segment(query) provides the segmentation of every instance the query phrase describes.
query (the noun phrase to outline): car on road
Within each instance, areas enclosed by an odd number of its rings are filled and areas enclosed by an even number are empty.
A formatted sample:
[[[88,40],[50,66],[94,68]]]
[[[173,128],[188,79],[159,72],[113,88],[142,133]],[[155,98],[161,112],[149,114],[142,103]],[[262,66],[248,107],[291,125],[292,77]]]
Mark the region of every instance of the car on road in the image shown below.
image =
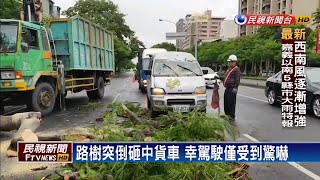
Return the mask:
[[[307,88],[307,92],[306,101],[307,109],[313,112],[313,113],[316,117],[320,118],[320,68],[314,67],[306,67],[305,70]],[[281,94],[282,86],[282,74],[283,73],[279,72],[278,73],[271,77],[267,79],[265,90],[265,95],[267,98],[270,105],[274,105],[281,102],[282,100]]]
[[[215,84],[219,77],[217,73],[213,71],[210,67],[201,67],[205,80],[206,86],[213,85]]]
[[[169,52],[159,53],[154,56],[147,73],[149,77],[147,89],[148,107],[151,111],[153,117],[155,117],[162,112],[167,110],[171,111],[188,112],[195,109],[206,112],[207,99],[205,82],[201,68],[198,62],[192,54],[184,52]]]

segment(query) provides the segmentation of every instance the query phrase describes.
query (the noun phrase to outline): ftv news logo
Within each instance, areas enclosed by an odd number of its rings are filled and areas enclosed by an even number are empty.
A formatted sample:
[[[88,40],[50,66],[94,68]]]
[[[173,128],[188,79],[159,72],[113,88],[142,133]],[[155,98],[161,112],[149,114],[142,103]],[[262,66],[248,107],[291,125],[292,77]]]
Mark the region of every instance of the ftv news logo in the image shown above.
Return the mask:
[[[259,15],[253,14],[249,14],[243,15],[245,14],[240,14],[235,16],[234,20],[237,25],[241,26],[245,25],[246,26],[286,26],[296,24],[302,24],[306,25],[311,23],[311,16],[298,16],[294,17],[293,15],[285,14],[257,14]]]

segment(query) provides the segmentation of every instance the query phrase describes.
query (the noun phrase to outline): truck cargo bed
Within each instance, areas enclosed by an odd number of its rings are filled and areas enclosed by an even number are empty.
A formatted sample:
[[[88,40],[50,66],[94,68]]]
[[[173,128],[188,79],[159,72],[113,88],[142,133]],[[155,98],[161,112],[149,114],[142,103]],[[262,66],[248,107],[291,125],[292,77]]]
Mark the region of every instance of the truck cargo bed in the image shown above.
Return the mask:
[[[54,40],[56,52],[52,50],[53,55],[56,55],[57,59],[62,61],[65,67],[65,71],[80,70],[93,70],[114,72],[115,65],[114,60],[114,44],[113,37],[112,33],[107,31],[103,29],[97,25],[90,22],[78,16],[73,16],[75,17],[59,19],[52,20],[49,27],[52,32],[52,36],[51,39]]]

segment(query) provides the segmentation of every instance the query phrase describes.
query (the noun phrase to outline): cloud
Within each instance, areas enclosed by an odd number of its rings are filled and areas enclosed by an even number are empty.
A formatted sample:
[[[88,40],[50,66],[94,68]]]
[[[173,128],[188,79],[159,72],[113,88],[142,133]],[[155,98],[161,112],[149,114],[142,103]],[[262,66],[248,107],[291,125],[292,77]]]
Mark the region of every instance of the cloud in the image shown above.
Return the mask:
[[[232,19],[238,12],[238,0],[113,0],[114,3],[118,4],[120,11],[126,15],[125,19],[127,23],[136,33],[140,40],[144,42],[147,47],[149,47],[155,44],[163,42],[176,42],[174,41],[167,41],[164,35],[168,32],[175,32],[175,25],[165,22],[159,22],[159,19],[166,19],[175,22],[179,20],[180,18],[184,18],[186,14],[201,13],[207,10],[212,10],[213,16],[225,17],[228,19]],[[53,0],[56,5],[60,6],[64,11],[75,4],[75,0]]]

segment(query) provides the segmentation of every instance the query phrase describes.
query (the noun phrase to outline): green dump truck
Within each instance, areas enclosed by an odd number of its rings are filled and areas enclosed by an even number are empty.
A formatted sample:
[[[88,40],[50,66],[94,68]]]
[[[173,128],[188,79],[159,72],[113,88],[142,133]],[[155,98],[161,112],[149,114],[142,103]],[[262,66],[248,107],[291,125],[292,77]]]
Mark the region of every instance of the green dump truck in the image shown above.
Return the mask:
[[[0,19],[0,90],[1,110],[9,98],[11,104],[26,104],[30,110],[41,112],[44,116],[53,111],[54,107],[57,105],[64,109],[64,100],[68,91],[74,93],[86,90],[87,94],[90,99],[103,99],[105,86],[110,83],[110,77],[114,70],[115,65],[114,60],[114,47],[113,34],[92,23],[87,20],[77,16],[66,18],[52,20],[46,28],[36,23],[31,22],[7,19]]]

